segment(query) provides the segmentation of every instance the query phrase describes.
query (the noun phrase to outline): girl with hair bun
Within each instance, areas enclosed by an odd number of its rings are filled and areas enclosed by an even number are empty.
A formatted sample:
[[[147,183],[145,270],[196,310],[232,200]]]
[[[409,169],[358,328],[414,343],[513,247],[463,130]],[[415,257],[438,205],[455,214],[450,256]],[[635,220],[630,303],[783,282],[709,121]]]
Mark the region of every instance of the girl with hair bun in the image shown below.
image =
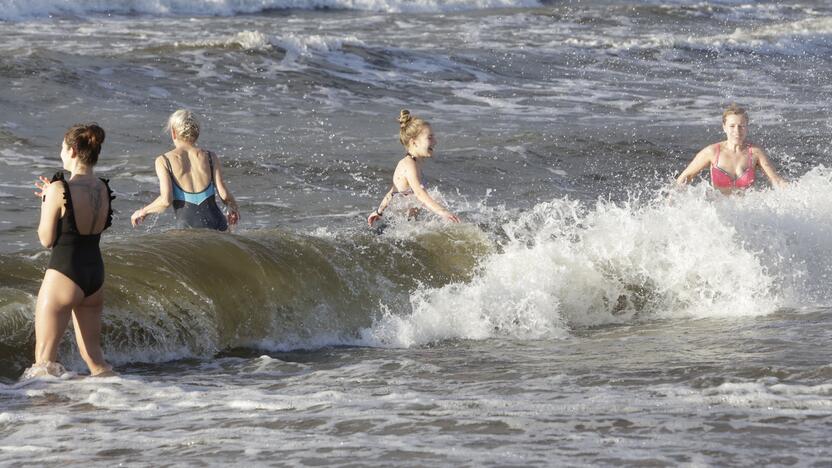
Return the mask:
[[[447,220],[455,223],[459,223],[459,218],[434,200],[427,191],[422,175],[421,166],[425,159],[432,158],[437,141],[429,123],[419,118],[413,117],[408,110],[401,110],[399,118],[400,130],[400,142],[405,148],[406,154],[398,163],[394,172],[392,186],[382,200],[378,208],[371,213],[366,220],[371,228],[374,222],[380,219],[394,196],[407,196],[414,195],[420,202],[434,213]]]
[[[64,169],[71,173],[67,180],[60,171],[50,180],[43,177],[34,185],[40,190],[34,193],[43,200],[38,235],[42,246],[53,249],[37,299],[35,315],[35,364],[24,373],[23,379],[45,375],[59,376],[65,372],[57,360],[58,347],[70,320],[74,321],[76,340],[81,355],[93,376],[114,375],[104,358],[100,340],[103,304],[104,264],[99,246],[101,233],[111,225],[112,219],[111,201],[114,197],[106,179],[100,179],[95,176],[93,168],[97,161],[105,135],[104,130],[95,123],[72,126],[65,134],[60,155]]]
[[[160,195],[151,203],[133,213],[130,220],[134,227],[141,223],[148,214],[164,212],[172,203],[179,228],[203,228],[226,231],[229,225],[235,225],[240,219],[238,206],[235,199],[228,189],[223,178],[221,161],[215,153],[203,149],[196,145],[200,132],[200,127],[194,113],[180,108],[169,117],[166,129],[169,133],[175,147],[170,151],[156,158],[155,168],[160,184]],[[229,212],[226,218],[216,204],[216,194],[228,208]]]

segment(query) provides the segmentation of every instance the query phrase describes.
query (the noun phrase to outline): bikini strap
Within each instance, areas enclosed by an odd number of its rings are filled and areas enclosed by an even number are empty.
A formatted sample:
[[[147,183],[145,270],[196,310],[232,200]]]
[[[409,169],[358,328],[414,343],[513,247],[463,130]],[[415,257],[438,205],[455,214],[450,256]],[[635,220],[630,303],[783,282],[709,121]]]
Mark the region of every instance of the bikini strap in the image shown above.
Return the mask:
[[[753,167],[753,157],[752,144],[750,143],[748,143],[748,153],[749,163],[749,167]]]
[[[721,144],[720,143],[716,143],[715,145],[714,143],[715,151],[715,160],[713,165],[716,166],[718,166],[720,152],[721,148]]]
[[[104,228],[104,230],[112,226],[113,213],[112,202],[116,197],[113,192],[109,185],[109,179],[101,178],[100,179],[104,184],[107,190],[109,199],[108,206],[108,213],[106,222]]]

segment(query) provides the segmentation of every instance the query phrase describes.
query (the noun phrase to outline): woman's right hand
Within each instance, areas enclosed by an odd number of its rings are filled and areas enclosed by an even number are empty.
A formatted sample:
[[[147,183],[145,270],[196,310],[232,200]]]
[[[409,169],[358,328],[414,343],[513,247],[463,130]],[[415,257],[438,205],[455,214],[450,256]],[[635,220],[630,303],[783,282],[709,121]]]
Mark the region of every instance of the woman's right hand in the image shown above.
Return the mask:
[[[368,216],[367,220],[369,227],[372,227],[374,222],[378,221],[382,216],[382,215],[376,211],[374,211]]]
[[[48,188],[51,182],[50,180],[43,176],[39,176],[38,178],[40,182],[39,184],[37,181],[34,184],[35,187],[41,191],[39,192],[33,192],[37,197],[41,198],[45,197]]]

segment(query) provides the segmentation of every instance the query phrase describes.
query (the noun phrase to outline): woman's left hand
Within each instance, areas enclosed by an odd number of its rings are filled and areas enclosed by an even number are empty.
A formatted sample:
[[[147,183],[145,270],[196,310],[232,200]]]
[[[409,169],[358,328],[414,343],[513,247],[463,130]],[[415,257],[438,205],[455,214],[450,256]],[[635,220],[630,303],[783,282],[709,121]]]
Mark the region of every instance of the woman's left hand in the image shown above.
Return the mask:
[[[37,197],[41,198],[45,197],[47,189],[52,182],[44,176],[38,176],[40,183],[36,181],[34,184],[35,187],[41,191],[35,191],[34,193]]]
[[[133,227],[137,227],[143,221],[146,216],[142,208],[134,212],[131,216],[131,223]]]

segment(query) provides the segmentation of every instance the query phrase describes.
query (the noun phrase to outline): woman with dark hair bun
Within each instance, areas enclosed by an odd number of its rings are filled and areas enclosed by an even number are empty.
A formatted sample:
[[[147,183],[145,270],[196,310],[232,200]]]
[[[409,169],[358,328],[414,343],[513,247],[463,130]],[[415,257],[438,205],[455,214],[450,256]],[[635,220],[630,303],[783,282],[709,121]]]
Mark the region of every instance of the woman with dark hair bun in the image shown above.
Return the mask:
[[[104,358],[100,338],[103,303],[104,265],[99,246],[101,233],[111,225],[112,217],[111,201],[114,197],[106,179],[100,179],[95,176],[93,168],[97,161],[105,135],[104,130],[95,123],[72,126],[64,136],[60,155],[64,169],[71,173],[68,179],[59,171],[50,181],[41,175],[35,194],[43,200],[38,235],[42,245],[53,250],[37,299],[35,315],[35,364],[24,373],[23,379],[46,375],[58,376],[66,372],[57,361],[58,347],[70,320],[73,319],[77,344],[81,355],[93,376],[114,375]]]

